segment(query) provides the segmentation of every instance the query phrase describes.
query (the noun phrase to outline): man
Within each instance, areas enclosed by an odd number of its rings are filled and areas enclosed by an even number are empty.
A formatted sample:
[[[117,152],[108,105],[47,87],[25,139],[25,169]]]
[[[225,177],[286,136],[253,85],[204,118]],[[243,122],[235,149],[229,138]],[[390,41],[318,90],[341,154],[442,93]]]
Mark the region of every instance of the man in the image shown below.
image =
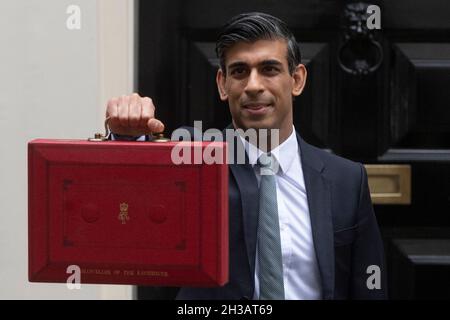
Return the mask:
[[[177,298],[186,299],[381,299],[386,297],[386,282],[382,243],[371,203],[366,174],[363,166],[328,153],[309,145],[297,134],[293,125],[293,98],[301,94],[306,82],[307,74],[305,66],[300,63],[300,50],[294,37],[282,21],[270,15],[259,13],[249,13],[236,16],[227,23],[218,39],[216,49],[220,63],[216,79],[221,100],[228,101],[234,129],[266,129],[279,130],[279,143],[261,148],[240,138],[241,145],[245,147],[247,159],[246,164],[230,164],[229,198],[230,230],[230,279],[228,284],[219,288],[181,288]],[[146,134],[163,131],[164,125],[154,117],[155,107],[150,98],[134,95],[111,99],[108,103],[107,114],[110,119],[110,126],[114,139],[135,139]],[[272,163],[278,164],[278,170],[267,176],[261,173],[263,168],[271,168]]]

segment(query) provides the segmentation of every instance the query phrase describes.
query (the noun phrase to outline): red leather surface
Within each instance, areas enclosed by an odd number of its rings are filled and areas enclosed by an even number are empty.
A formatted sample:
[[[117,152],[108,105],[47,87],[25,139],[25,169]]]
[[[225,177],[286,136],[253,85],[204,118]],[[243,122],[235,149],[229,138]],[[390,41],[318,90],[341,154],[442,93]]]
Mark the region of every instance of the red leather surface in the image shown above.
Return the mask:
[[[176,143],[122,142],[93,142],[70,140],[35,140],[29,143],[29,280],[35,282],[66,282],[70,274],[66,273],[68,265],[78,265],[81,269],[81,283],[187,286],[216,286],[225,284],[228,280],[228,169],[226,164],[189,164],[175,165],[171,160],[171,151]],[[184,144],[201,151],[208,145],[220,151],[225,159],[226,143],[189,142]]]

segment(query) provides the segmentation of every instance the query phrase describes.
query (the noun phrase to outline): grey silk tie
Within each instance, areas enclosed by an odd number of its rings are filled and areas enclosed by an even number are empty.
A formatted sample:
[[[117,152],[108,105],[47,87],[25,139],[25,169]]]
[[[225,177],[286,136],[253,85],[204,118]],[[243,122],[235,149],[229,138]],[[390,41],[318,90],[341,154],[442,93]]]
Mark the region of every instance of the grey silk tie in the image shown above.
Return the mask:
[[[277,201],[276,184],[274,172],[274,159],[268,154],[262,154],[258,160],[261,172],[259,204],[258,237],[257,241],[258,249],[260,296],[260,300],[274,299],[281,300],[285,298],[284,292],[282,259],[280,235],[278,212]]]

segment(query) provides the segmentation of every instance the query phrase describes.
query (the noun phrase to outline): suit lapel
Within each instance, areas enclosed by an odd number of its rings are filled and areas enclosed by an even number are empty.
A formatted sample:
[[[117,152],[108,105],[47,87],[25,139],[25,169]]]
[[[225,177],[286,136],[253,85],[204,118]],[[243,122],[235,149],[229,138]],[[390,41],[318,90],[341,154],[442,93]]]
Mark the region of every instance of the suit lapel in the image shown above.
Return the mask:
[[[301,139],[297,133],[301,155],[301,159],[309,208],[313,238],[315,250],[322,282],[322,291],[324,299],[332,299],[334,295],[334,286],[335,282],[334,275],[334,236],[331,212],[331,192],[329,183],[324,177],[322,173],[325,168],[323,162],[314,149]]]
[[[259,192],[258,185],[254,171],[252,167],[248,162],[248,157],[245,151],[245,149],[240,139],[235,138],[233,142],[234,146],[234,152],[233,163],[229,164],[229,168],[236,182],[240,194],[242,209],[244,236],[249,265],[252,273],[254,275],[255,266],[257,231],[258,217],[259,203],[257,200],[259,197]],[[245,164],[236,164],[236,156],[238,147],[245,153]],[[231,152],[231,146],[227,149]],[[228,127],[229,129],[233,127]]]

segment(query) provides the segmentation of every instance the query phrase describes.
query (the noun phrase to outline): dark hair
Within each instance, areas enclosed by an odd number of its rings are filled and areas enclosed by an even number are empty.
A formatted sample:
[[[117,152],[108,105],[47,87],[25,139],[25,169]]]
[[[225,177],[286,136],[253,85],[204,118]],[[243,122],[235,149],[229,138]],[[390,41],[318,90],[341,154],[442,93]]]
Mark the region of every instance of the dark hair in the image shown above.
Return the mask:
[[[238,42],[252,42],[264,39],[285,39],[287,42],[287,58],[289,71],[292,75],[297,65],[301,62],[301,55],[299,47],[294,36],[283,21],[275,17],[268,14],[257,12],[252,12],[238,15],[232,18],[223,28],[216,43],[216,54],[220,61],[220,66],[223,71],[226,72],[225,58],[225,54],[228,49]]]

